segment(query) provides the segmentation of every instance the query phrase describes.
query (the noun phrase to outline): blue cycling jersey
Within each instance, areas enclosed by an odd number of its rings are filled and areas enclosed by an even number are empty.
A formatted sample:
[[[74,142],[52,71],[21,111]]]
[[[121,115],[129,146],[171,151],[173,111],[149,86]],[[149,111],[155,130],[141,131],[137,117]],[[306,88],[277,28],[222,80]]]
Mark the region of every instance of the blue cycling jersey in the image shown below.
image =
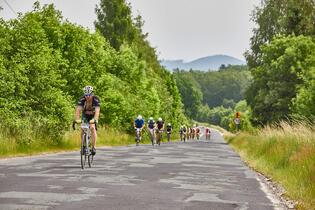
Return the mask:
[[[144,119],[138,120],[140,119],[136,119],[135,122],[136,129],[137,128],[142,128],[145,122],[144,123]]]

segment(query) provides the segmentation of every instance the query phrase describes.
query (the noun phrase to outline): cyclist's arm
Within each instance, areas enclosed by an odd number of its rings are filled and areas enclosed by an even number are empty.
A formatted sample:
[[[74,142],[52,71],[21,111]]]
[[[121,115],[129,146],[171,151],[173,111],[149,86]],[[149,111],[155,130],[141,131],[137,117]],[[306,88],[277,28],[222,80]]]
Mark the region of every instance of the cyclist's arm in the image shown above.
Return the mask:
[[[98,106],[96,107],[95,108],[95,112],[94,116],[95,120],[97,120],[98,122],[100,111],[100,107]]]
[[[75,120],[80,120],[80,116],[81,112],[83,109],[83,107],[78,105],[76,108],[75,113]]]

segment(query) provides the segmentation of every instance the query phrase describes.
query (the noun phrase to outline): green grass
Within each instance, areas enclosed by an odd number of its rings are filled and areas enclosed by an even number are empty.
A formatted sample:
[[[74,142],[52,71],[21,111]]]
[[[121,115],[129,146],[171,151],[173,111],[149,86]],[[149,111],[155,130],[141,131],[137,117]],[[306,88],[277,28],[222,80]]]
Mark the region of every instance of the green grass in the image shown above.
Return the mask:
[[[80,130],[78,129],[75,131],[69,131],[65,133],[64,138],[54,143],[51,139],[46,139],[43,137],[36,137],[32,138],[32,135],[25,135],[21,141],[21,137],[18,139],[13,137],[9,137],[0,133],[0,158],[20,156],[33,155],[45,153],[50,153],[66,151],[79,150],[81,142],[80,137]],[[128,145],[135,144],[135,136],[132,134],[127,134],[126,132],[120,131],[110,128],[99,128],[98,131],[97,147],[104,146],[123,146]],[[147,131],[144,131],[142,139],[140,144],[151,144]],[[175,133],[172,136],[172,142],[175,139],[179,139],[179,134]],[[162,142],[166,142],[166,135],[164,132]]]
[[[278,127],[267,127],[254,134],[243,132],[235,136],[230,136],[227,141],[239,152],[241,156],[249,165],[272,179],[283,186],[286,190],[286,195],[292,199],[298,201],[297,209],[315,209],[315,127],[311,127],[303,124],[298,124],[291,126],[285,123],[281,123]]]

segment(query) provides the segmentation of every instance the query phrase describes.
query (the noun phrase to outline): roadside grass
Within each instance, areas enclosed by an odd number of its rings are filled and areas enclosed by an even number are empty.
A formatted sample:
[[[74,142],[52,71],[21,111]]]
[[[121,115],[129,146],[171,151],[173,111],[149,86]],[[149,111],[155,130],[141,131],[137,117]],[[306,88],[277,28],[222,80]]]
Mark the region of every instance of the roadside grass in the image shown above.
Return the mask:
[[[286,192],[286,196],[298,202],[297,209],[303,209],[308,210],[315,209],[315,126],[311,126],[302,123],[298,123],[292,126],[283,122],[276,126],[268,126],[254,133],[242,132],[235,136],[228,137],[228,143],[232,145],[235,150],[239,152],[242,158],[253,168],[271,178],[285,188]]]
[[[23,140],[21,142],[21,137],[18,139],[11,136],[9,137],[0,132],[0,158],[34,155],[38,154],[59,152],[68,151],[79,150],[81,142],[79,129],[73,131],[69,129],[69,131],[65,133],[64,138],[54,142],[50,139],[42,136],[33,137],[34,133],[30,134],[24,134]],[[97,147],[106,146],[123,146],[135,144],[135,136],[131,134],[111,128],[102,127],[98,129],[98,134]],[[151,144],[147,131],[144,131],[140,144]],[[179,134],[173,132],[172,136],[171,141],[178,140],[179,138]],[[164,132],[162,142],[167,142],[166,138],[166,134]]]

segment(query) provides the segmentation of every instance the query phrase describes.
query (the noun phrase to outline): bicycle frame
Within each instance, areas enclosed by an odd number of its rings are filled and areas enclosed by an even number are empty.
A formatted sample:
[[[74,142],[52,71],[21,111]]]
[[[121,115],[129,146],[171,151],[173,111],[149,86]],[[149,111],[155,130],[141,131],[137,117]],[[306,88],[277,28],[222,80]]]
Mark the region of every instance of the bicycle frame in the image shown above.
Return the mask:
[[[85,165],[86,159],[88,159],[88,164],[90,168],[93,160],[93,156],[91,153],[90,145],[91,133],[90,124],[87,122],[82,122],[81,127],[82,131],[81,142],[81,168],[84,169]]]

